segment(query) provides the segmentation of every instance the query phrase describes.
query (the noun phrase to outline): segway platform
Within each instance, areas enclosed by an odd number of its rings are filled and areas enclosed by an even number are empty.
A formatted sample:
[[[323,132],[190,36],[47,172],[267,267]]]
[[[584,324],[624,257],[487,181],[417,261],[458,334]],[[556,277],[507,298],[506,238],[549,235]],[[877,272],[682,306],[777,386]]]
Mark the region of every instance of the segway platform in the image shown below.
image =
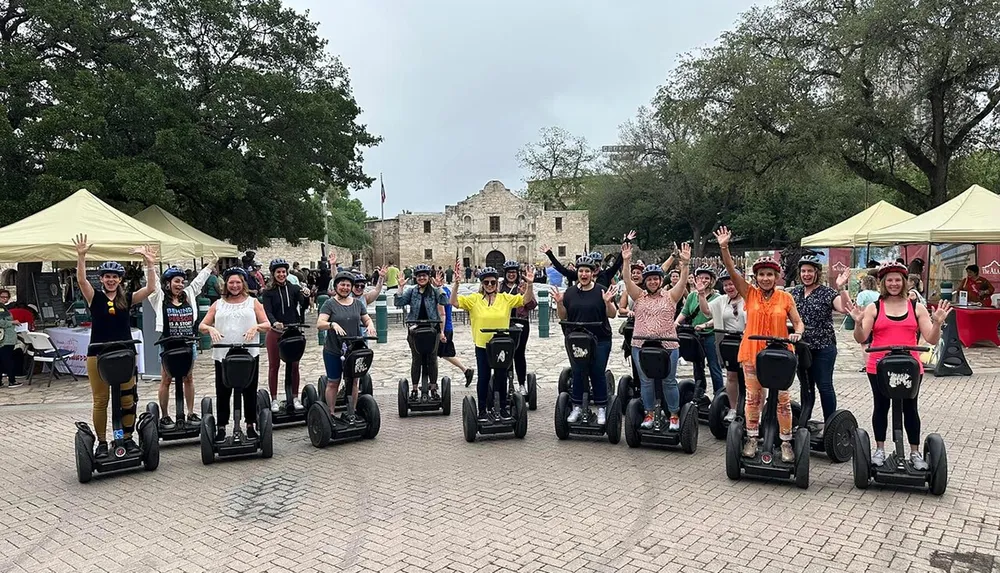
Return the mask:
[[[525,397],[519,392],[514,392],[509,396],[510,418],[504,420],[496,409],[499,405],[501,384],[506,381],[497,378],[495,371],[490,379],[490,392],[493,396],[493,408],[488,408],[486,418],[479,420],[476,398],[467,395],[463,400],[463,433],[467,442],[474,442],[478,434],[489,435],[513,433],[516,438],[522,439],[526,436],[528,418]],[[496,369],[511,369],[516,343],[510,327],[502,329],[483,329],[482,332],[491,332],[495,334],[487,344],[486,349],[491,368]]]
[[[643,445],[669,446],[673,447],[680,446],[685,453],[694,453],[697,448],[699,430],[694,403],[690,401],[680,403],[678,430],[669,429],[669,414],[665,410],[665,399],[661,382],[671,375],[670,352],[660,344],[665,341],[679,341],[675,338],[657,337],[642,337],[643,345],[639,352],[640,368],[653,380],[656,399],[653,424],[651,428],[641,427],[646,413],[640,398],[633,398],[628,405],[625,418],[625,435],[627,444],[633,448]]]
[[[321,400],[311,404],[307,414],[307,427],[310,440],[314,447],[323,448],[329,445],[359,439],[374,439],[380,430],[380,413],[376,400],[369,394],[359,394],[356,407],[352,395],[353,385],[358,378],[366,378],[371,367],[374,354],[365,344],[365,340],[376,340],[376,337],[358,336],[343,336],[339,338],[348,344],[347,354],[343,358],[343,373],[354,373],[341,382],[345,397],[345,411],[339,415],[331,415],[325,401]],[[323,395],[325,396],[326,377],[322,377]]]
[[[237,344],[214,344],[215,348],[229,348],[228,353],[222,361],[223,384],[232,389],[232,430],[223,441],[216,441],[217,431],[212,398],[206,397],[201,401],[202,416],[201,433],[200,437],[202,462],[206,465],[214,463],[216,456],[223,458],[248,456],[260,453],[261,458],[271,458],[273,454],[273,429],[272,412],[257,400],[256,413],[257,438],[251,438],[242,430],[242,392],[251,382],[257,367],[253,356],[248,352],[248,348],[260,347],[260,343],[239,343]]]
[[[582,395],[581,416],[575,423],[567,420],[573,408],[570,383],[570,391],[560,392],[556,404],[554,418],[556,436],[561,440],[565,440],[571,435],[596,436],[607,435],[609,443],[616,444],[620,442],[622,417],[617,395],[613,393],[614,379],[609,370],[605,374],[604,379],[591,381],[589,375],[585,374],[588,387],[597,384],[606,384],[608,388],[605,425],[599,424],[594,405],[590,399],[592,389],[585,387]],[[565,347],[572,367],[587,373],[592,360],[596,353],[596,338],[586,328],[590,326],[603,326],[598,322],[577,322],[561,321],[559,325],[569,329],[565,336]]]
[[[419,391],[416,396],[412,395],[409,379],[401,378],[398,382],[397,403],[399,417],[403,418],[408,416],[410,412],[440,412],[444,415],[450,415],[451,409],[451,379],[446,376],[442,377],[438,385],[439,391],[436,397],[430,393],[430,380],[427,375],[428,369],[431,361],[436,361],[440,334],[440,322],[427,320],[407,320],[406,325],[412,328],[409,334],[413,337],[413,349],[422,360],[421,380],[419,382]]]
[[[738,378],[738,400],[736,416],[740,418],[744,417],[745,380],[743,372],[738,361],[738,355],[743,333],[736,331],[728,331],[720,329],[715,329],[715,333],[722,333],[723,337],[719,344],[720,359],[725,366],[727,372],[736,371]],[[710,431],[715,438],[721,440],[726,439],[730,422],[725,419],[732,407],[727,391],[720,391],[713,396],[708,413],[708,424]]]
[[[159,423],[161,416],[159,405],[156,401],[147,402],[146,411],[153,420],[157,422],[159,439],[165,441],[197,438],[201,431],[201,422],[191,422],[187,420],[185,409],[186,404],[183,380],[190,372],[194,361],[192,345],[199,341],[198,337],[192,336],[177,336],[175,337],[162,337],[154,344],[163,347],[161,358],[168,373],[172,377],[175,390],[175,416],[174,423],[166,426]]]
[[[697,420],[703,424],[709,424],[712,399],[707,396],[706,358],[705,351],[699,338],[703,336],[715,336],[699,334],[693,327],[686,325],[677,326],[677,337],[680,357],[693,365],[694,379],[678,380],[678,387],[682,404],[690,402],[695,402]],[[718,394],[724,394],[721,390]]]
[[[278,341],[279,357],[285,368],[284,391],[284,399],[279,401],[279,406],[277,412],[271,409],[273,401],[267,389],[258,389],[257,399],[259,407],[271,410],[272,424],[277,425],[287,425],[305,423],[309,406],[318,400],[316,388],[310,385],[306,385],[301,389],[300,399],[303,407],[299,410],[295,410],[292,389],[292,373],[289,366],[300,361],[306,346],[306,338],[302,331],[309,326],[299,323],[285,324]]]

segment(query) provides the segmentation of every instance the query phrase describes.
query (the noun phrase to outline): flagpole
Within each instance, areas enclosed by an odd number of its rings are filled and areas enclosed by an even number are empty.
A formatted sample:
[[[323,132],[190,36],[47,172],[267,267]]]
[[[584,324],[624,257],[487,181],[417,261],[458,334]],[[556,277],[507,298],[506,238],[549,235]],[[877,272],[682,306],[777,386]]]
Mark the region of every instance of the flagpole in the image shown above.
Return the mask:
[[[380,175],[381,198],[380,205],[381,210],[380,217],[380,240],[382,255],[382,266],[386,266],[386,257],[384,241],[384,206],[385,196],[384,183],[381,172]]]

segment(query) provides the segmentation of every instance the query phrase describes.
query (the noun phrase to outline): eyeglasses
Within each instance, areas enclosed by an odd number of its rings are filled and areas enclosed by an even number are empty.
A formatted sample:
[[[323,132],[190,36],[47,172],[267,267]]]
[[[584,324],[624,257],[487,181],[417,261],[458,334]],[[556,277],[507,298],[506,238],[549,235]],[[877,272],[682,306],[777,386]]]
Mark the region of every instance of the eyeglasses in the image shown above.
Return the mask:
[[[485,286],[494,286],[498,284],[499,283],[495,280],[485,280],[481,283]]]
[[[113,301],[108,299],[107,303],[108,307],[108,312],[111,316],[115,316],[116,312],[116,309]]]

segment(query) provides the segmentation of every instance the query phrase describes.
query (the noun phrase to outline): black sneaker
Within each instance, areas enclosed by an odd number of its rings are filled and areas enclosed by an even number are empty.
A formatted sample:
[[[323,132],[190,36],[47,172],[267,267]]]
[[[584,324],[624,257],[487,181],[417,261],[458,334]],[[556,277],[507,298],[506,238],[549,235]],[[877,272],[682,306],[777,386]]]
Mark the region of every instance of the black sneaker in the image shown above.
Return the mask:
[[[218,442],[222,442],[226,440],[226,431],[225,427],[219,427],[216,434],[215,441]]]
[[[108,442],[98,442],[95,452],[95,457],[99,458],[103,458],[108,456]]]
[[[512,420],[512,416],[510,412],[509,408],[505,407],[501,409],[500,414],[500,419],[503,421],[508,421]]]
[[[201,420],[200,416],[197,415],[192,413],[187,416],[187,421],[190,423],[196,424],[200,424]]]
[[[410,395],[410,401],[418,401],[419,399],[419,394],[417,389],[413,389]]]
[[[468,388],[471,384],[473,379],[474,371],[470,368],[471,369],[466,369],[464,374],[465,374],[466,381],[465,386]]]
[[[174,422],[171,417],[167,416],[163,416],[160,420],[160,427],[167,430],[176,428],[176,426]]]
[[[124,441],[124,446],[127,455],[133,455],[137,454],[141,452],[141,450],[137,444],[130,438]]]
[[[438,390],[436,385],[432,385],[430,389],[430,396],[431,400],[435,401],[439,401],[441,398],[438,392]]]
[[[19,387],[23,385],[22,383],[17,381],[18,380],[11,380],[8,385],[11,388]]]
[[[256,431],[254,426],[250,426],[248,425],[246,432],[246,434],[247,438],[251,440],[255,440],[259,437],[257,432]]]
[[[489,419],[488,413],[484,411],[480,411],[478,414],[478,422],[481,424],[488,423]]]

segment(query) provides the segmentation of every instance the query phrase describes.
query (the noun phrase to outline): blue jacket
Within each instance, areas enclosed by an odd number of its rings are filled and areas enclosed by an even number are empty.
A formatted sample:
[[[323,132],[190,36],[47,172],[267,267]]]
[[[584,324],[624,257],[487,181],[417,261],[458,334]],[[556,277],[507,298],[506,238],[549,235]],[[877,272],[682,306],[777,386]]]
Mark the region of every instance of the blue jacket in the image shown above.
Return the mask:
[[[406,289],[401,293],[397,292],[394,298],[395,307],[402,308],[409,305],[409,309],[406,314],[406,320],[418,320],[421,304],[421,298],[424,299],[423,303],[426,309],[427,319],[440,322],[442,318],[438,313],[438,305],[444,305],[448,304],[448,299],[444,293],[438,289],[429,285],[423,294],[420,293],[419,287],[414,286]]]

